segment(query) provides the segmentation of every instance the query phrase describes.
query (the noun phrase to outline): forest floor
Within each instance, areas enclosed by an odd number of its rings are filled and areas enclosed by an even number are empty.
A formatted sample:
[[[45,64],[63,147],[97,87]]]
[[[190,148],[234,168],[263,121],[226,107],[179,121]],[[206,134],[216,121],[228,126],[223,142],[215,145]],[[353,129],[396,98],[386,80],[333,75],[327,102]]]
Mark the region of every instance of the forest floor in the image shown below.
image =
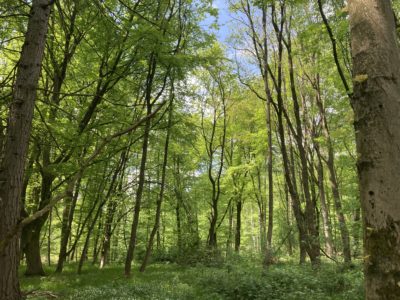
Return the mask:
[[[121,299],[208,299],[280,299],[284,300],[299,299],[305,300],[338,299],[363,299],[363,278],[361,264],[347,269],[332,263],[324,263],[319,270],[312,270],[309,265],[301,266],[294,263],[281,263],[273,265],[267,270],[263,270],[252,262],[239,262],[216,267],[197,266],[193,267],[185,267],[174,264],[153,264],[148,267],[145,273],[134,272],[131,278],[127,279],[123,277],[123,266],[119,265],[109,266],[101,270],[96,267],[87,266],[81,275],[76,275],[76,265],[72,264],[66,266],[63,274],[53,274],[54,267],[47,269],[49,275],[45,277],[21,277],[21,283],[23,291],[28,294],[28,299]]]

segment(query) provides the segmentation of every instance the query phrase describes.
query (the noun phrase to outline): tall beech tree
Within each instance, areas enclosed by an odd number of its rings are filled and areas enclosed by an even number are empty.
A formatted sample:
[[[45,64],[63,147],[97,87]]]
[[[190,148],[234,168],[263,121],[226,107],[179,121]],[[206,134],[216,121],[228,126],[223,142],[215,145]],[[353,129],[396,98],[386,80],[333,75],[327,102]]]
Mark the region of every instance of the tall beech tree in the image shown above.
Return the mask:
[[[363,212],[364,233],[365,281],[365,294],[367,299],[397,299],[400,291],[399,283],[400,261],[400,180],[399,176],[400,160],[399,150],[400,146],[399,116],[400,112],[400,77],[399,73],[400,61],[400,51],[397,39],[395,21],[391,1],[379,0],[350,0],[349,7],[352,55],[353,60],[354,86],[354,94],[352,98],[352,105],[354,109],[357,151],[359,155],[357,164],[360,183],[360,193]]]

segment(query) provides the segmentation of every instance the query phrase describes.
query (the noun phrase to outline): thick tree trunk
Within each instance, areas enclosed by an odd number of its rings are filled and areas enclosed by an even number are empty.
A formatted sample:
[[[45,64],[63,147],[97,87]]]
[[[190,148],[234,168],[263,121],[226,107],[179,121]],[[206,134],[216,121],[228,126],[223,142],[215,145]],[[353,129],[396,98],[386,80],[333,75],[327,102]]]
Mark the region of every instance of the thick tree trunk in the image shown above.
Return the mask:
[[[27,265],[25,273],[26,276],[44,276],[45,274],[41,260],[40,245],[40,230],[32,230],[32,232],[30,235],[30,239],[28,242],[27,246],[24,250],[26,258]]]
[[[217,247],[217,235],[216,231],[218,215],[218,207],[214,200],[214,202],[212,206],[212,212],[210,218],[211,218],[208,236],[208,245],[210,248],[211,249],[216,249]]]
[[[358,157],[358,171],[360,183],[360,191],[364,225],[364,236],[365,295],[367,299],[398,299],[400,294],[400,150],[400,51],[397,41],[394,17],[390,1],[384,0],[350,0],[349,5],[352,55],[353,59],[354,83],[353,107],[355,114],[355,126]]]
[[[20,59],[18,63],[16,79],[12,94],[13,98],[10,109],[4,151],[0,155],[3,159],[0,170],[0,236],[3,238],[10,234],[17,223],[20,215],[20,204],[25,164],[31,130],[36,93],[44,50],[49,17],[52,3],[48,0],[33,0],[27,29]],[[7,244],[0,256],[0,299],[21,299],[18,277],[19,248],[18,241],[20,235],[16,234]]]
[[[27,264],[27,268],[25,274],[31,276],[43,276],[45,273],[42,264],[40,252],[40,233],[48,217],[49,212],[47,212],[31,223],[24,227],[22,231],[21,242],[21,247],[23,251],[26,255]],[[52,193],[51,191],[54,178],[53,174],[49,174],[45,169],[42,172],[41,193],[39,206],[39,210],[41,209],[50,202]],[[43,152],[43,164],[46,169],[49,164],[49,152]]]
[[[353,217],[353,226],[352,230],[353,244],[353,250],[352,254],[354,258],[358,258],[359,254],[361,253],[360,249],[360,245],[361,225],[361,210],[362,209],[358,208],[354,210]]]

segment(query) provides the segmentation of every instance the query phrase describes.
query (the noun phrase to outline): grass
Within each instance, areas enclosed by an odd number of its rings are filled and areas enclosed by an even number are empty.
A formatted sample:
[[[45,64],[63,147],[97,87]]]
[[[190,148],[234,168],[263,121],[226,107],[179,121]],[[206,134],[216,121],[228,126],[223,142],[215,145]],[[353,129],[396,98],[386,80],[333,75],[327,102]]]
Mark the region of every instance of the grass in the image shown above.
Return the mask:
[[[280,299],[284,300],[297,299],[309,300],[332,299],[363,299],[362,285],[363,279],[361,267],[357,266],[351,269],[346,269],[332,264],[324,263],[318,271],[311,270],[310,266],[299,266],[293,263],[282,263],[274,265],[267,270],[263,270],[251,262],[228,263],[219,268],[202,266],[190,267],[185,267],[174,264],[154,264],[149,266],[145,273],[134,272],[131,278],[127,279],[123,275],[123,267],[119,265],[110,266],[100,270],[96,267],[86,266],[84,272],[80,275],[76,275],[76,265],[72,264],[66,266],[65,271],[61,274],[52,273],[52,269],[48,270],[48,277],[21,277],[22,288],[25,292],[35,290],[35,293],[29,295],[27,299],[48,299],[52,294],[60,299],[116,299],[210,299]],[[51,294],[44,294],[48,290]]]

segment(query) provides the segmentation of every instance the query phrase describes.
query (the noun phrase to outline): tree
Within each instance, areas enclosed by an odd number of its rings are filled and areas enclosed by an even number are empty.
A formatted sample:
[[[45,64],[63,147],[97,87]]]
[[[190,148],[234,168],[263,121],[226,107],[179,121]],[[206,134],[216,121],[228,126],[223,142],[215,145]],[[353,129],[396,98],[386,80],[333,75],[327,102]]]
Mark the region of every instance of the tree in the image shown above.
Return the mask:
[[[211,187],[210,214],[209,219],[210,223],[208,235],[207,245],[213,250],[217,250],[217,233],[219,217],[219,211],[218,207],[221,194],[221,179],[225,161],[226,150],[227,112],[227,103],[229,95],[229,91],[226,86],[227,77],[223,70],[218,68],[210,70],[205,74],[204,82],[206,93],[204,96],[204,101],[201,105],[201,134],[203,138],[207,156],[207,174]]]
[[[357,164],[360,183],[360,192],[363,214],[364,231],[365,283],[366,299],[397,299],[400,291],[399,283],[400,261],[400,178],[399,174],[400,164],[400,101],[400,77],[399,73],[400,63],[400,51],[397,40],[394,16],[390,1],[380,0],[350,0],[349,7],[352,55],[353,59],[354,87],[354,94],[352,98],[352,105],[354,109],[357,151],[359,155]]]
[[[154,225],[151,232],[143,261],[139,271],[144,272],[150,257],[151,252],[156,234],[159,230],[161,214],[161,207],[164,196],[165,185],[166,177],[166,169],[168,161],[168,154],[170,139],[171,129],[172,125],[173,109],[173,100],[174,96],[173,85],[173,81],[171,84],[171,99],[169,104],[168,113],[168,121],[167,130],[164,148],[164,154],[162,166],[161,175],[160,192],[157,201],[156,213]]]
[[[0,236],[3,238],[9,235],[19,220],[21,205],[20,205],[25,164],[25,160],[27,155],[37,88],[39,80],[49,18],[53,1],[45,0],[33,0],[23,47],[17,69],[16,80],[14,84],[5,140],[4,151],[0,155],[2,159],[0,173]],[[12,238],[0,255],[0,263],[2,270],[0,277],[0,299],[21,299],[18,276],[19,248],[19,234],[12,236]]]

